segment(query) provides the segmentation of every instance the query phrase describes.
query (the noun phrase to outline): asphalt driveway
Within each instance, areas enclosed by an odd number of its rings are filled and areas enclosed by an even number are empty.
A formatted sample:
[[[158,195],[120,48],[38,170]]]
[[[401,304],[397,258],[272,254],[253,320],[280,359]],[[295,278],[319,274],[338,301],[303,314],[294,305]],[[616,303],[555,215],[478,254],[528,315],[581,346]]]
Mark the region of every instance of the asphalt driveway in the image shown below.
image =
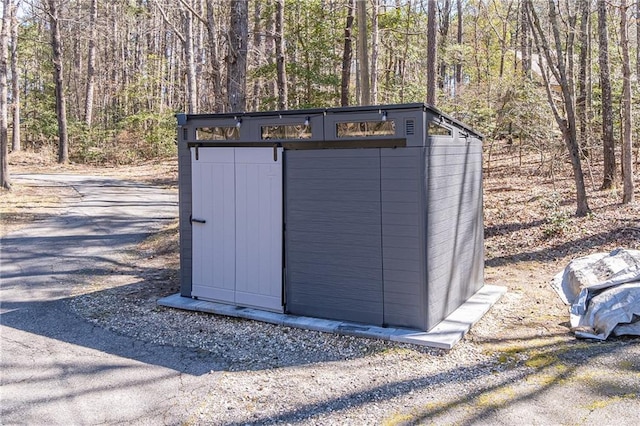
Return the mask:
[[[170,190],[100,177],[65,175],[13,176],[16,181],[64,183],[72,186],[77,193],[63,214],[42,221],[2,238],[0,304],[1,370],[1,424],[101,424],[128,423],[175,424],[187,419],[190,394],[203,385],[198,377],[209,368],[192,350],[147,344],[103,329],[75,316],[65,307],[64,300],[72,294],[74,287],[98,276],[110,274],[118,267],[122,252],[177,216],[177,195]]]

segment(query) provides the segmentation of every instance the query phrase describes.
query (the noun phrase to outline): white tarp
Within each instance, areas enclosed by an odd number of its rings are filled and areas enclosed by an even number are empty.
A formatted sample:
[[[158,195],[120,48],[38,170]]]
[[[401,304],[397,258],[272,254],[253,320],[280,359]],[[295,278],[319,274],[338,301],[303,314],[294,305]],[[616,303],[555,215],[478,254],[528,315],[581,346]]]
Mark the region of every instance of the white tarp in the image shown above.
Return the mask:
[[[640,251],[619,248],[609,253],[598,253],[573,260],[563,271],[555,276],[552,282],[552,286],[566,304],[570,305],[570,322],[576,336],[604,340],[611,334],[618,335],[640,335]]]

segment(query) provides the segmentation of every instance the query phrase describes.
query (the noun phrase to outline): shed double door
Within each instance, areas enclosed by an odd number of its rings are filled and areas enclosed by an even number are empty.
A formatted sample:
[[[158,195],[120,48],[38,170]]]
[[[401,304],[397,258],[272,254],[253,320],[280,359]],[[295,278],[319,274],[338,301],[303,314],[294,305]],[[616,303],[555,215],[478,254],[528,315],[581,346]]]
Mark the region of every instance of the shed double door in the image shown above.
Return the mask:
[[[283,308],[282,299],[282,186],[282,148],[251,148],[213,147],[192,149],[192,205],[193,259],[192,296],[202,299],[281,312]]]

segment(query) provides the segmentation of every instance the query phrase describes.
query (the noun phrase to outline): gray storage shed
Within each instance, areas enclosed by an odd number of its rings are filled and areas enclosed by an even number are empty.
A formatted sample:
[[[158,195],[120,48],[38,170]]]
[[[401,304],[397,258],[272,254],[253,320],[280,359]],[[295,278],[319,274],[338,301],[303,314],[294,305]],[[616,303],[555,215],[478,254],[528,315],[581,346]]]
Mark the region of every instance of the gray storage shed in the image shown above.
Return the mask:
[[[482,135],[426,104],[410,104],[228,114],[178,115],[181,277],[181,296],[285,313],[429,331],[483,286]]]

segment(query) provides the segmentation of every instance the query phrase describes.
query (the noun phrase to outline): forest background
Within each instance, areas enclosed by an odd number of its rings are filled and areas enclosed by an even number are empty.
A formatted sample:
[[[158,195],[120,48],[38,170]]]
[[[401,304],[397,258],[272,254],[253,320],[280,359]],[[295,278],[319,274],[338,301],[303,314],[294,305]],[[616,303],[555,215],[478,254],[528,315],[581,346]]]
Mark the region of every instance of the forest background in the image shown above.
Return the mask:
[[[175,113],[227,112],[415,102],[427,102],[484,133],[486,166],[490,173],[492,148],[496,142],[505,143],[522,154],[536,152],[540,173],[552,175],[558,166],[570,162],[575,184],[577,215],[589,215],[583,169],[597,170],[600,189],[611,189],[622,181],[624,204],[633,201],[633,161],[638,155],[631,142],[640,135],[638,100],[633,98],[640,73],[640,0],[248,0],[1,0],[0,65],[0,141],[2,145],[2,186],[10,187],[7,153],[26,150],[57,154],[58,162],[70,161],[95,164],[125,164],[175,155]]]

